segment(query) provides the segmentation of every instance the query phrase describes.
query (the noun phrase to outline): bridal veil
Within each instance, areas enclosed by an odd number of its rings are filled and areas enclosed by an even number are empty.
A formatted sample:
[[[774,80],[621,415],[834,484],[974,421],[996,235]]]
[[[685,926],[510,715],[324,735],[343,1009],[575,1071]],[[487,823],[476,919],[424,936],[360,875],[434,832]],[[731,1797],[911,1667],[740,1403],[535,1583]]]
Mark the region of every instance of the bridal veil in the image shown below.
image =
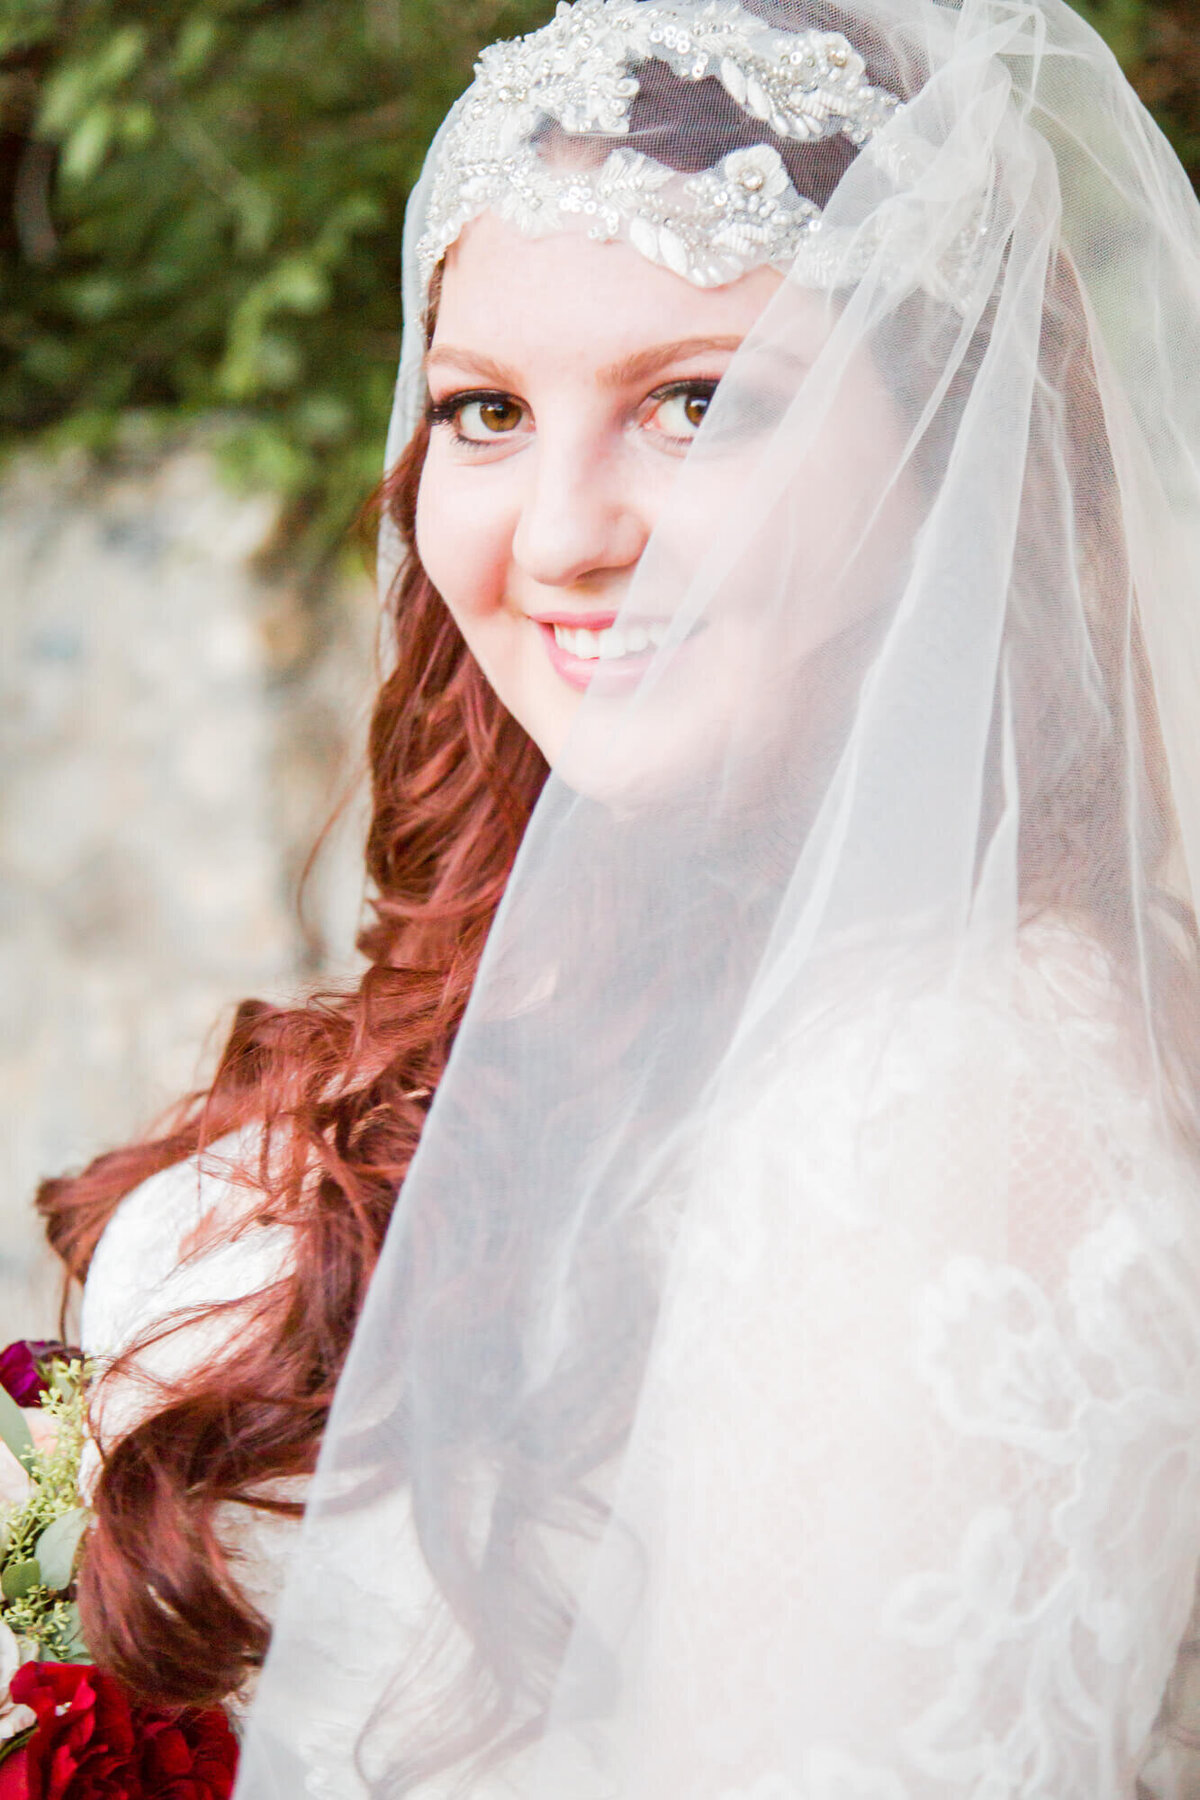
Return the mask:
[[[598,672],[530,826],[350,1352],[245,1748],[239,1797],[488,1795],[553,1800],[1123,1800],[1187,1788],[1187,1640],[1200,1546],[1200,966],[1193,901],[1200,877],[1200,211],[1181,169],[1098,37],[1060,0],[712,0],[583,0],[521,46],[494,49],[432,148],[407,224],[406,334],[390,458],[421,416],[424,307],[440,255],[484,206],[528,230],[613,236],[702,286],[770,261],[787,276],[731,365],[639,566],[624,614],[663,639],[634,686]],[[854,471],[830,502],[827,470]]]

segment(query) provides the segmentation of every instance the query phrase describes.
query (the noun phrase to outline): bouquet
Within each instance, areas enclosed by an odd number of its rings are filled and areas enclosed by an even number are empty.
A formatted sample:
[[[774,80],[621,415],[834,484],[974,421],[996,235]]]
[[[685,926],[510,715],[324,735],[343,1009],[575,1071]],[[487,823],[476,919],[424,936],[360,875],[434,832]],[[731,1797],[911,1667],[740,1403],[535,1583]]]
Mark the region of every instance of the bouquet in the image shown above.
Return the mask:
[[[49,1342],[18,1342],[0,1353],[0,1800],[229,1800],[237,1769],[237,1742],[222,1709],[164,1711],[145,1705],[89,1660],[75,1600],[75,1578],[85,1547],[90,1516],[80,1494],[80,1467],[86,1435],[88,1367],[80,1352]]]

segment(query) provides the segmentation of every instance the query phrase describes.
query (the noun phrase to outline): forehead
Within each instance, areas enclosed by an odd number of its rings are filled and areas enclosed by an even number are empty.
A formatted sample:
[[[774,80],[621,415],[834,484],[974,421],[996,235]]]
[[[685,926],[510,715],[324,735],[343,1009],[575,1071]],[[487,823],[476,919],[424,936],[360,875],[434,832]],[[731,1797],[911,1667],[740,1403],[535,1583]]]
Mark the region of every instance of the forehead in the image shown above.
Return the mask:
[[[528,362],[574,374],[616,362],[650,343],[701,337],[744,337],[783,280],[775,270],[761,268],[722,288],[703,289],[648,261],[626,243],[592,241],[580,230],[531,239],[489,212],[471,222],[447,254],[433,346],[453,345],[501,362]]]

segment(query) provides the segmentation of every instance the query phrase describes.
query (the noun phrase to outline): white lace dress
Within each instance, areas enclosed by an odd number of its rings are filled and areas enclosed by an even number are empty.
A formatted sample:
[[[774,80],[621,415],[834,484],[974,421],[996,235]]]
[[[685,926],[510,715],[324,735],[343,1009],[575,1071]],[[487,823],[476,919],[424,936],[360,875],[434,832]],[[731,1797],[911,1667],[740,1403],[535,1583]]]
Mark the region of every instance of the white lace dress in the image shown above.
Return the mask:
[[[874,983],[856,1021],[810,1055],[803,1033],[778,1051],[752,1099],[717,1126],[682,1226],[629,1466],[654,1473],[643,1495],[626,1479],[621,1506],[655,1554],[635,1704],[617,1725],[642,1774],[625,1792],[710,1800],[1121,1800],[1200,1797],[1195,1768],[1156,1726],[1174,1669],[1172,1707],[1187,1713],[1189,1661],[1179,1649],[1191,1616],[1200,1546],[1200,1179],[1165,1133],[1127,1058],[1114,979],[1102,952],[1062,924],[1029,931],[1014,1005],[1012,980],[954,1007]],[[287,1235],[263,1228],[183,1259],[182,1246],[246,1204],[238,1190],[189,1164],[156,1177],[126,1199],[102,1239],[87,1286],[83,1331],[87,1352],[104,1359],[172,1311],[254,1292],[287,1264]],[[377,1695],[379,1667],[368,1650],[360,1668],[339,1670],[344,1695],[306,1739],[303,1698],[295,1703],[309,1794],[356,1800],[366,1792],[350,1766],[355,1731]],[[240,1536],[246,1588],[269,1614],[293,1531],[270,1520]],[[889,1495],[897,1528],[819,1517],[824,1474],[835,1464],[838,1491]],[[1003,1231],[989,1241],[999,1109],[1025,1149],[1007,1175]],[[162,1346],[171,1366],[225,1350],[227,1325],[195,1324]],[[430,1600],[410,1545],[387,1559],[394,1581],[420,1611]],[[928,1228],[902,1239],[890,1229],[888,1200],[898,1180],[919,1184],[897,1211]],[[913,1260],[905,1290],[922,1298],[911,1316],[890,1318],[896,1257]],[[795,1619],[823,1619],[825,1657],[800,1656],[791,1639]],[[779,1718],[817,1748],[779,1769]],[[129,1391],[105,1398],[106,1431],[145,1402]],[[564,1775],[559,1800],[593,1790]],[[524,1793],[518,1768],[493,1791]],[[898,1352],[881,1363],[881,1334]]]
[[[238,1156],[250,1146],[233,1137],[213,1147],[201,1167],[195,1159],[164,1170],[127,1195],[109,1223],[95,1252],[85,1289],[81,1325],[82,1347],[100,1368],[177,1316],[187,1320],[141,1353],[138,1366],[145,1376],[100,1383],[94,1417],[98,1439],[114,1439],[153,1407],[157,1383],[168,1382],[209,1361],[228,1356],[244,1323],[236,1311],[205,1317],[206,1309],[231,1301],[250,1300],[286,1273],[291,1253],[290,1233],[282,1227],[243,1226],[249,1204],[246,1190],[229,1178]],[[269,1618],[273,1613],[297,1527],[294,1521],[237,1508],[227,1512],[226,1527],[246,1596]],[[83,1480],[86,1488],[98,1461],[94,1444],[85,1453]]]

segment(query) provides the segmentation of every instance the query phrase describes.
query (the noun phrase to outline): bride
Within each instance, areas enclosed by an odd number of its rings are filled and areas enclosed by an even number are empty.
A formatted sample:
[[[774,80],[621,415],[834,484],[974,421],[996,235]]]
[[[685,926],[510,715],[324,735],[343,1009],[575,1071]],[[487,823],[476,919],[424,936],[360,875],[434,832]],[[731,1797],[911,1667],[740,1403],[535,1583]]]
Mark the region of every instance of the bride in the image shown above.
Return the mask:
[[[1117,1800],[1188,1793],[1186,1709],[1200,1520],[1200,803],[1196,570],[1200,560],[1200,218],[1184,177],[1096,37],[1058,0],[578,0],[530,38],[492,47],[434,143],[406,228],[406,332],[384,491],[389,665],[373,718],[368,969],[354,993],[241,1010],[212,1086],[168,1130],[43,1191],[51,1238],[84,1291],[83,1339],[105,1370],[95,1405],[94,1526],[80,1581],[85,1630],[96,1659],[160,1702],[250,1700],[239,1794],[544,1796],[546,1800]]]

